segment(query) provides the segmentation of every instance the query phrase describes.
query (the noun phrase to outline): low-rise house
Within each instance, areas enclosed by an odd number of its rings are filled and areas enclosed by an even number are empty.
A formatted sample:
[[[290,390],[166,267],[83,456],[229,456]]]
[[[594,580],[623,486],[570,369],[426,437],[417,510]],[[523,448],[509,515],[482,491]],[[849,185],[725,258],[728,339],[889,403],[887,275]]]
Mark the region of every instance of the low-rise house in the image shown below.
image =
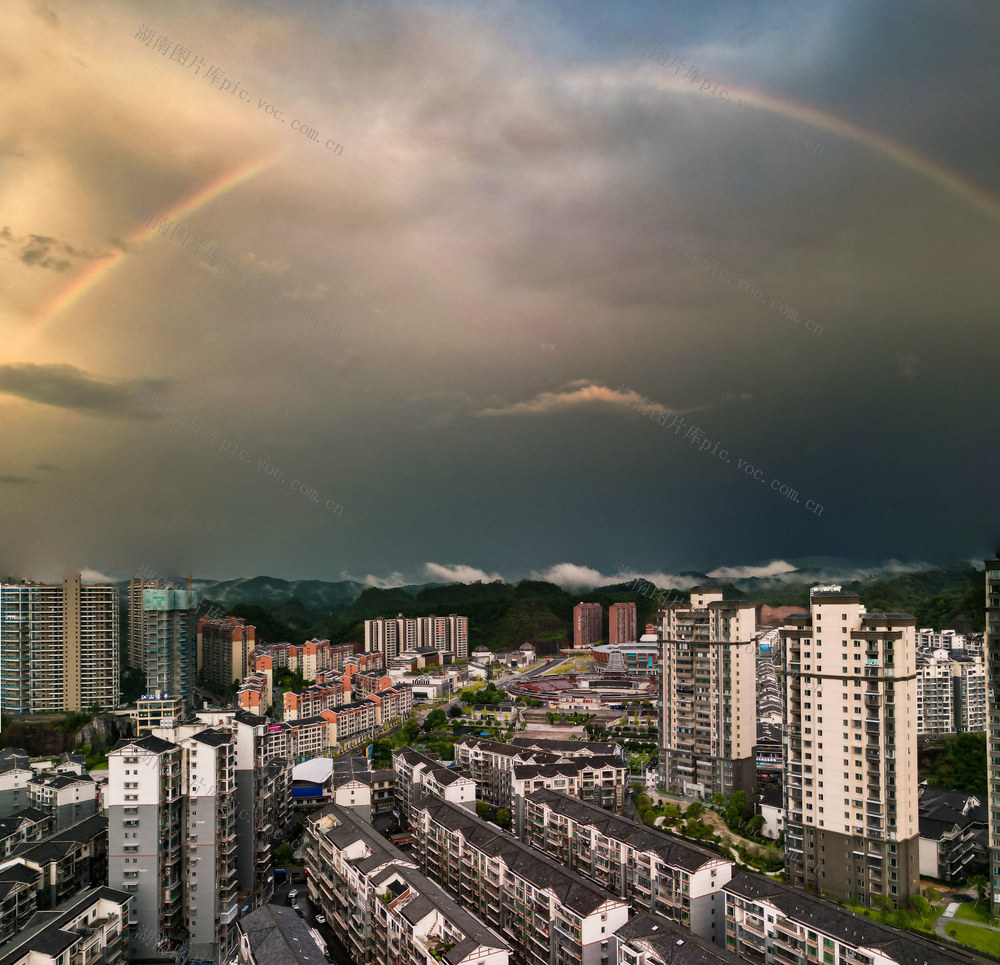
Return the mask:
[[[325,949],[320,946],[315,933],[292,907],[267,904],[252,911],[237,922],[239,936],[237,962],[242,965],[326,965]]]

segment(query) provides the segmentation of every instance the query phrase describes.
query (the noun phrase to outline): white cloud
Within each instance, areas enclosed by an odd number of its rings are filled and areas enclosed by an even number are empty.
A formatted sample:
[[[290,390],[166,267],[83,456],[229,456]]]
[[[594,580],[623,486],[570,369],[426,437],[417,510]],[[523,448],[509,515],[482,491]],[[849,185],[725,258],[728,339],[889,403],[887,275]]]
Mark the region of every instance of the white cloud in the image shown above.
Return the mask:
[[[564,587],[589,587],[606,585],[617,581],[613,578],[609,578],[592,568],[571,563],[561,563],[550,566],[547,570],[539,572],[534,571],[530,574],[532,579],[548,582]]]
[[[424,565],[425,574],[436,581],[445,582],[470,583],[479,581],[490,582],[504,579],[499,573],[489,574],[482,570],[474,567],[460,564],[446,565],[429,562]]]
[[[117,582],[117,578],[105,574],[96,570],[88,568],[84,568],[81,572],[81,582],[87,584],[105,584]]]
[[[758,577],[771,577],[796,572],[798,568],[782,560],[775,560],[767,564],[752,566],[720,567],[708,572],[709,577],[721,579],[744,579]]]
[[[659,403],[651,402],[627,386],[617,390],[583,380],[573,380],[562,391],[540,393],[530,400],[480,410],[477,414],[481,416],[538,416],[588,406],[602,405],[625,410],[642,405],[645,414],[654,413],[669,415],[697,411],[693,409],[671,409]]]

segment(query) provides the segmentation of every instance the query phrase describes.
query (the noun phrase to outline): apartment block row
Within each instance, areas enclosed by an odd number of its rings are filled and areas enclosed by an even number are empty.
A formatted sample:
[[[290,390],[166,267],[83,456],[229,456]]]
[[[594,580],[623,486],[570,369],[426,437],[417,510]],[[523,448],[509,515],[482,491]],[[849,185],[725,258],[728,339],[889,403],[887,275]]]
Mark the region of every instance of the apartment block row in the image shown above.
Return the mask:
[[[451,614],[447,616],[405,617],[400,614],[395,618],[378,618],[365,621],[365,650],[382,652],[388,661],[407,651],[418,651],[425,648],[451,653],[456,661],[468,660],[468,617]]]
[[[130,941],[128,922],[131,896],[123,891],[101,886],[88,891],[56,911],[37,912],[24,927],[11,936],[0,950],[0,962],[4,965],[126,965],[129,959]]]
[[[412,820],[413,805],[422,801],[428,795],[474,809],[476,798],[476,784],[474,780],[442,762],[423,753],[409,748],[404,748],[393,754],[393,763],[395,794],[401,814]]]
[[[385,668],[385,654],[374,652],[359,652],[352,643],[333,644],[327,639],[314,638],[301,644],[284,642],[271,644],[256,651],[250,669],[256,670],[284,668],[294,672],[299,671],[305,680],[315,680],[319,671],[347,672],[349,663],[355,665],[353,672],[366,672]]]
[[[519,797],[538,787],[551,787],[620,811],[623,806],[627,771],[622,758],[620,746],[614,743],[534,740],[516,737],[507,743],[465,736],[455,743],[455,760],[458,767],[476,782],[481,800],[513,810]]]
[[[601,965],[607,961],[610,937],[629,919],[629,903],[566,868],[558,862],[482,820],[463,807],[447,801],[433,801],[414,808],[415,853],[423,871],[490,927],[495,928],[515,948],[517,961],[523,965]]]
[[[475,918],[441,888],[418,870],[415,862],[387,842],[372,826],[334,804],[308,818],[306,831],[309,896],[357,965],[428,965],[434,960],[452,965],[508,965],[513,959],[511,942]]]
[[[0,757],[0,818],[9,818],[27,809],[43,811],[47,818],[45,830],[60,830],[96,813],[98,809],[98,792],[94,781],[84,770],[84,759],[74,755],[63,754],[54,767],[46,760],[31,762],[26,752],[19,748],[6,748]]]
[[[0,712],[8,715],[116,709],[120,700],[118,591],[113,585],[82,585],[79,574],[58,584],[31,583],[0,583]]]
[[[694,934],[722,944],[725,901],[721,888],[732,878],[732,862],[684,840],[661,833],[555,790],[536,790],[523,798],[523,815],[519,814],[522,839],[569,869],[583,875],[647,913],[662,916],[691,930]]]

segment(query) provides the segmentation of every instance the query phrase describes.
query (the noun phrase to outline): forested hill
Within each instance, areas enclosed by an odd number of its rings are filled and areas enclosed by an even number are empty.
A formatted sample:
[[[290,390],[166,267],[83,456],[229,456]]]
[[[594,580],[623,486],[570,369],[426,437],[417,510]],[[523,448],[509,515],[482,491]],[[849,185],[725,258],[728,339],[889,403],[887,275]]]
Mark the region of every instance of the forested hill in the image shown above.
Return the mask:
[[[604,637],[607,633],[607,608],[613,601],[636,601],[640,633],[656,612],[656,600],[627,583],[581,592],[570,592],[554,584],[527,579],[515,585],[500,582],[425,586],[414,594],[414,588],[364,589],[353,602],[313,609],[297,598],[276,605],[240,603],[226,607],[227,611],[246,618],[258,628],[258,637],[270,642],[325,637],[335,641],[362,641],[364,619],[401,614],[408,616],[457,613],[470,618],[470,651],[481,644],[493,650],[514,648],[527,641],[548,653],[572,642],[572,607],[579,602],[601,602],[605,612]],[[984,629],[983,573],[965,565],[844,583],[843,589],[858,593],[867,609],[913,613],[919,626],[970,632]],[[809,584],[750,579],[721,584],[727,599],[748,599],[771,605],[808,605]],[[713,581],[693,573],[690,585]]]

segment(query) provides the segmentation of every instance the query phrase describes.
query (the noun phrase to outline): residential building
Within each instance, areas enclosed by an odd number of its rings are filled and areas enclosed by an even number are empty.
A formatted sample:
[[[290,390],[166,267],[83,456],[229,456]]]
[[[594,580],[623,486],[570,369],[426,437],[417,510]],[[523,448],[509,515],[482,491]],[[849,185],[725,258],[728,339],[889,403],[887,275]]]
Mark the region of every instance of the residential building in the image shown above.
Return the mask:
[[[266,716],[272,705],[271,673],[250,673],[243,682],[236,695],[236,704],[242,709],[254,714]]]
[[[856,914],[845,908],[762,875],[740,872],[724,888],[726,895],[727,950],[750,965],[813,965],[818,962],[872,965],[981,965],[983,960],[969,955],[954,946],[946,946],[913,933],[899,930]]]
[[[129,580],[128,599],[128,664],[133,669],[145,672],[146,646],[143,612],[143,592],[147,589],[176,589],[174,584],[163,580],[134,577]]]
[[[675,926],[669,921],[658,916],[639,915],[621,927],[609,941],[609,961],[622,965],[739,965],[745,962],[711,943]]]
[[[629,903],[606,890],[452,802],[429,799],[414,809],[414,854],[425,874],[437,881],[465,907],[506,937],[514,947],[517,960],[524,965],[601,965],[607,958],[608,940],[629,918]]]
[[[402,748],[393,755],[394,786],[400,814],[410,818],[414,804],[422,800],[428,795],[474,809],[476,801],[476,785],[473,780],[435,758],[411,748]]]
[[[916,660],[917,672],[917,713],[918,735],[933,736],[966,732],[986,732],[986,670],[981,651],[960,649],[947,649],[942,647],[929,653],[918,651]]]
[[[207,727],[195,733],[187,733],[175,742],[155,735],[119,741],[109,755],[109,784],[106,792],[109,844],[109,883],[134,895],[131,922],[144,924],[135,936],[134,958],[153,958],[185,946],[191,959],[221,965],[234,955],[237,936],[232,924],[240,908],[237,899],[235,749],[233,735]]]
[[[945,630],[937,631],[931,628],[920,628],[916,634],[916,647],[918,653],[930,654],[939,649],[952,650],[965,650],[967,645],[967,638],[963,635],[954,630]]]
[[[524,805],[524,798],[534,790],[551,789],[596,806],[602,809],[620,814],[623,808],[628,780],[628,766],[616,755],[601,757],[575,757],[552,764],[514,765],[511,784],[515,813],[520,815]]]
[[[994,917],[1000,916],[1000,757],[997,752],[1000,747],[1000,550],[996,559],[985,561],[985,614],[986,628],[984,645],[987,670],[988,708],[988,741],[990,749],[988,793],[989,821],[989,860],[992,885],[992,912]]]
[[[97,887],[52,911],[38,912],[20,929],[14,932],[2,949],[2,965],[87,965],[94,962],[103,965],[126,965],[129,958],[130,940],[128,925],[131,894],[109,887]]]
[[[242,618],[225,616],[217,619],[203,618],[197,621],[196,654],[197,672],[207,684],[227,690],[235,683],[241,682],[250,670],[250,658],[255,646],[255,626],[245,624]]]
[[[191,708],[191,689],[195,683],[196,663],[196,638],[194,622],[194,613],[198,603],[197,592],[168,587],[158,588],[146,588],[141,589],[142,601],[141,606],[142,634],[145,651],[146,695],[160,698],[180,698],[185,709]]]
[[[158,697],[154,695],[144,695],[136,702],[136,710],[130,714],[135,722],[137,736],[142,736],[152,732],[154,728],[161,726],[168,719],[178,719],[184,714],[184,701],[182,697]]]
[[[26,841],[15,847],[0,865],[0,871],[5,872],[17,869],[33,873],[36,877],[34,885],[37,910],[56,909],[69,899],[89,889],[105,885],[108,874],[108,846],[107,819],[100,815],[94,815],[36,841]]]
[[[963,882],[970,872],[970,866],[986,860],[988,833],[988,811],[984,799],[972,794],[924,785],[919,790],[919,835],[920,875],[948,882]]]
[[[411,618],[399,614],[396,618],[378,618],[365,621],[365,651],[378,651],[384,654],[387,661],[395,658],[405,651],[427,648],[451,653],[455,660],[463,661],[468,659],[468,617],[451,614],[446,617],[431,616]]]
[[[120,701],[118,588],[111,585],[82,585],[79,574],[58,584],[26,583],[0,583],[0,712],[14,714],[88,711],[95,707],[103,711],[116,709]]]
[[[574,649],[586,649],[599,643],[602,638],[603,620],[603,609],[601,603],[586,603],[580,602],[573,609]]]
[[[337,680],[315,684],[303,691],[285,691],[282,697],[283,703],[283,719],[290,721],[303,717],[315,716],[326,710],[330,710],[352,702],[352,687],[351,678],[345,676]]]
[[[94,780],[87,774],[59,773],[52,769],[36,772],[28,784],[28,806],[44,811],[52,817],[52,829],[59,831],[97,813],[97,790]]]
[[[637,615],[636,602],[621,602],[612,604],[609,609],[609,630],[608,645],[635,643],[638,639],[637,632]]]
[[[559,755],[559,759],[570,759],[578,757],[616,757],[625,761],[623,746],[617,742],[606,742],[539,738],[520,735],[512,737],[509,743],[512,747]]]
[[[237,926],[239,936],[237,962],[242,965],[326,965],[325,949],[321,945],[316,933],[293,907],[267,904],[250,912],[238,921]]]
[[[781,632],[784,653],[782,658],[786,870],[793,886],[868,906],[881,895],[902,906],[919,891],[915,626],[912,615],[867,612],[855,594],[842,592],[839,586],[818,586],[811,589],[810,614],[790,616]]]
[[[509,808],[513,808],[513,773],[515,766],[529,764],[554,764],[559,762],[561,756],[496,741],[471,737],[462,737],[454,743],[455,762],[458,767],[475,781],[480,799],[494,805]]]
[[[28,785],[34,776],[29,757],[23,749],[11,747],[0,751],[0,818],[10,817],[28,806]]]
[[[663,650],[661,664],[662,688],[662,769],[664,785],[672,793],[705,797],[720,793],[728,797],[738,789],[752,794],[756,783],[755,741],[756,737],[756,605],[748,601],[724,601],[721,588],[696,587],[691,590],[689,602],[666,603],[658,612]]]
[[[691,930],[696,935],[724,944],[725,899],[721,889],[732,878],[733,862],[686,841],[611,814],[597,806],[549,789],[530,792],[524,800],[523,840],[571,870],[584,875],[644,912],[660,915]]]
[[[22,844],[37,843],[52,831],[52,816],[39,808],[26,807],[0,819],[0,860],[6,859]]]
[[[370,824],[357,818],[346,809],[332,805],[308,817],[305,834],[309,897],[313,905],[326,916],[327,922],[356,965],[426,965],[433,960],[451,965],[510,965],[512,940],[504,939],[465,910],[460,903],[418,870],[415,861],[387,842]]]

